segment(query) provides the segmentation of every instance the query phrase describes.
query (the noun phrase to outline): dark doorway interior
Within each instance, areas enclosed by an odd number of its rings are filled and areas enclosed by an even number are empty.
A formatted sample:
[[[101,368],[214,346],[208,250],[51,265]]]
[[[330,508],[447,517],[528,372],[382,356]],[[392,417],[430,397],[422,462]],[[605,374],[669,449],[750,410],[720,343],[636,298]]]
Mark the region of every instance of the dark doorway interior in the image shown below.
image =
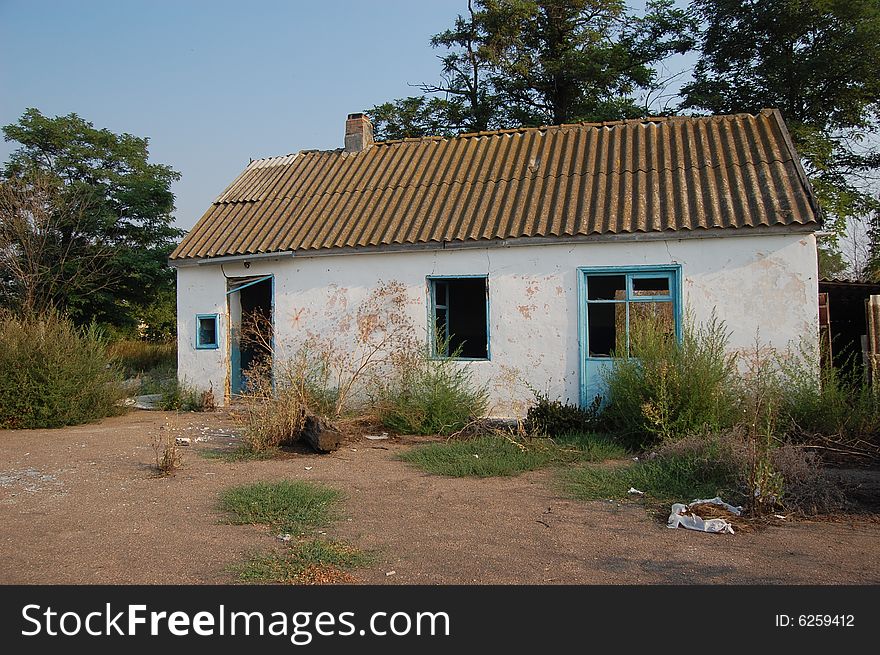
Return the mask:
[[[237,290],[232,292],[230,299],[230,309],[234,307],[236,294],[241,316],[238,321],[232,320],[234,325],[231,380],[231,389],[234,394],[246,391],[251,385],[250,378],[259,373],[270,373],[269,368],[274,339],[274,331],[272,311],[273,305],[273,279],[269,278],[255,282],[239,284]],[[231,311],[232,316],[237,312]]]

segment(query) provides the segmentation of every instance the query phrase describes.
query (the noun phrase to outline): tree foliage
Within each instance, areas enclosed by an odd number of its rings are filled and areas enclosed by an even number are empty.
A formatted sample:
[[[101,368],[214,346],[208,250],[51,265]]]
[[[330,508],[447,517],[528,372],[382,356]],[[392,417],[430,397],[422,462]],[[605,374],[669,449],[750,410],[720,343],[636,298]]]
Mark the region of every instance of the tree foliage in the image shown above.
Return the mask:
[[[777,107],[783,114],[820,202],[829,218],[828,226],[841,233],[848,217],[863,216],[880,206],[861,182],[866,174],[880,166],[880,153],[867,147],[866,136],[877,133],[880,108],[880,4],[876,0],[702,0],[693,6],[705,25],[693,82],[683,87],[684,106],[716,113],[756,112],[765,107]]]
[[[38,305],[51,304],[68,312],[79,324],[95,320],[122,328],[134,325],[138,309],[149,306],[164,289],[173,288],[173,275],[166,265],[167,257],[182,231],[172,226],[174,203],[171,185],[180,175],[169,166],[149,162],[148,139],[97,128],[76,114],[49,118],[36,109],[27,109],[18,121],[2,128],[6,140],[20,143],[3,168],[4,186],[23,200],[43,206],[46,215],[40,224],[46,246],[41,256],[45,273],[54,280],[53,287],[41,290]],[[0,284],[6,293],[4,303],[21,305],[21,281],[12,272],[8,261],[20,261],[26,231],[5,244],[6,261],[0,269]],[[95,253],[101,253],[99,275],[69,277],[61,273],[82,255],[95,264]],[[54,261],[53,253],[80,253],[64,262]],[[11,216],[4,207],[3,224],[7,225]]]
[[[498,128],[626,118],[645,115],[647,108],[638,102],[637,95],[657,88],[661,84],[654,65],[673,54],[686,52],[694,46],[696,23],[685,11],[675,8],[671,0],[649,0],[644,15],[635,15],[622,0],[469,0],[467,16],[458,16],[453,27],[432,37],[431,45],[444,49],[440,83],[418,85],[424,95],[400,99],[368,109],[379,138],[399,138],[435,134],[444,135]]]

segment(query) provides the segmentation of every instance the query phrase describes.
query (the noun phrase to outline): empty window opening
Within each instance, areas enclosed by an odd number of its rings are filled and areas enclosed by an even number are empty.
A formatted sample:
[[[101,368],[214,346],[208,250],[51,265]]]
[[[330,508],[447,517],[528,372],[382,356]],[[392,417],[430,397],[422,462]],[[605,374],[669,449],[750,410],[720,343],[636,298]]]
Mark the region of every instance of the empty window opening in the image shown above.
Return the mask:
[[[217,314],[202,314],[197,315],[196,338],[196,347],[199,349],[214,349],[218,348],[218,318]]]
[[[489,347],[488,322],[488,285],[486,277],[465,277],[463,278],[437,278],[431,279],[432,312],[435,331],[433,342],[433,355],[440,357],[452,357],[464,359],[488,359]]]

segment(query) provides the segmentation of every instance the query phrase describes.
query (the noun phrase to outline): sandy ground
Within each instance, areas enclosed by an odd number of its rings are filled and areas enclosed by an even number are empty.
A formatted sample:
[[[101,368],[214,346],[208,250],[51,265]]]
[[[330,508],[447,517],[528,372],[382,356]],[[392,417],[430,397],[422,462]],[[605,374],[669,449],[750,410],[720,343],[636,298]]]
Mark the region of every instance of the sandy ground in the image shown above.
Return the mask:
[[[639,503],[583,502],[562,498],[553,490],[552,472],[542,471],[513,478],[455,479],[427,475],[394,458],[396,453],[411,446],[412,440],[371,441],[358,436],[333,455],[293,454],[281,460],[230,463],[200,456],[197,451],[230,447],[234,426],[225,414],[180,414],[138,411],[90,425],[58,430],[0,431],[0,583],[235,583],[227,567],[251,555],[281,547],[267,527],[226,525],[217,509],[218,492],[235,485],[264,480],[299,479],[322,482],[345,491],[344,517],[327,532],[375,554],[374,565],[355,573],[360,581],[379,584],[460,583],[690,584],[695,583],[793,584],[880,583],[880,522],[863,522],[857,515],[839,521],[795,522],[737,535],[715,535],[668,529]],[[153,478],[151,437],[167,422],[178,434],[195,440],[184,452],[184,465],[173,477]]]

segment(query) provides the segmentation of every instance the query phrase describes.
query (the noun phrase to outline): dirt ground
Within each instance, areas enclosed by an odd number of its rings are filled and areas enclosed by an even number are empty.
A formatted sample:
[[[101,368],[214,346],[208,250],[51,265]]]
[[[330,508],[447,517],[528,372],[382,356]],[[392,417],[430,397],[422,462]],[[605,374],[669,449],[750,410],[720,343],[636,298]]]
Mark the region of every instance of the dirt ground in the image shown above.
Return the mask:
[[[137,411],[96,424],[58,430],[0,431],[0,583],[235,583],[228,567],[250,555],[282,547],[265,526],[228,526],[216,506],[220,491],[247,482],[298,479],[321,482],[345,491],[344,517],[327,532],[374,554],[374,565],[355,573],[365,584],[492,584],[497,583],[552,584],[691,584],[695,583],[792,584],[880,583],[880,523],[853,516],[838,521],[790,522],[749,533],[718,535],[669,529],[637,502],[583,502],[564,499],[553,491],[552,472],[543,471],[512,478],[454,479],[427,475],[394,458],[414,440],[373,441],[358,436],[333,455],[293,454],[281,460],[230,462],[199,456],[198,451],[234,446],[234,426],[224,413],[188,414]],[[183,449],[184,465],[173,477],[153,478],[151,437],[166,423],[194,442]]]

